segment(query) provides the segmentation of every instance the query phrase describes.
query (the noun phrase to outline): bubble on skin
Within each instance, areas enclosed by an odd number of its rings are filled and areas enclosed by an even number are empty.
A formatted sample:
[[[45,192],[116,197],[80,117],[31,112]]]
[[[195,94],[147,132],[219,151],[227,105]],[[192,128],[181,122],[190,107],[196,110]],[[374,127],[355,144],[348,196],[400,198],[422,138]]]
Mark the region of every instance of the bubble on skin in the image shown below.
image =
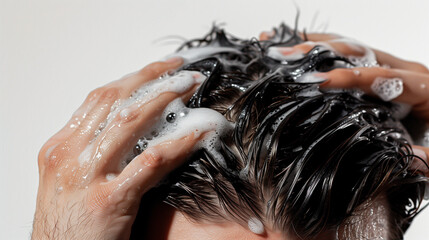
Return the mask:
[[[360,76],[361,74],[362,73],[358,70],[353,70],[353,72],[355,75],[356,76]]]
[[[254,233],[259,235],[264,233],[265,231],[263,223],[258,219],[254,217],[253,217],[248,220],[248,228]]]
[[[89,163],[92,158],[92,156],[93,144],[90,144],[82,151],[78,158],[78,160],[81,167],[84,163]]]
[[[426,89],[426,84],[422,83],[421,85],[420,83],[420,88],[422,89]]]
[[[113,173],[109,173],[107,174],[106,175],[106,180],[108,181],[112,181],[117,175]]]
[[[372,91],[384,101],[390,101],[396,98],[402,94],[403,92],[403,83],[402,79],[398,78],[387,78],[377,77],[374,81],[371,86]]]
[[[56,189],[57,193],[61,193],[63,191],[63,187],[61,186]]]
[[[127,118],[129,116],[130,112],[131,112],[129,108],[127,108],[123,109],[120,113],[120,116],[123,118]]]

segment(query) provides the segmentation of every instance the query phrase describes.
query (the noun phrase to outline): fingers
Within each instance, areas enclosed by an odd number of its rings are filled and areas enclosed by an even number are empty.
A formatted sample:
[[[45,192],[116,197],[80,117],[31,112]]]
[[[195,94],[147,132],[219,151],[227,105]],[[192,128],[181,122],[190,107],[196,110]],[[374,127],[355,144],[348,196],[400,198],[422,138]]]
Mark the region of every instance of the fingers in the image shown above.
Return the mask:
[[[131,74],[117,81],[112,82],[105,86],[92,91],[88,96],[80,108],[75,113],[71,121],[67,125],[64,130],[69,133],[76,132],[72,130],[78,129],[76,135],[84,135],[83,138],[89,139],[93,137],[94,133],[97,129],[99,124],[106,118],[110,111],[111,106],[118,100],[128,98],[137,89],[144,84],[159,77],[166,72],[176,69],[183,64],[183,59],[179,57],[175,57],[163,62],[157,62],[150,64],[134,74]],[[63,133],[62,133],[62,135],[68,135]]]
[[[86,161],[93,163],[92,168],[94,168],[98,174],[104,174],[110,172],[116,172],[120,171],[121,162],[128,152],[130,152],[141,136],[155,125],[167,105],[176,98],[181,96],[176,93],[168,92],[162,94],[157,98],[138,108],[134,105],[126,115],[119,114],[110,125],[111,126],[106,127],[106,131],[100,137],[98,141],[94,142],[94,153],[90,156],[93,158]],[[100,156],[100,159],[94,159],[94,156]],[[188,96],[191,94],[186,94],[182,97]]]
[[[130,96],[135,90],[144,84],[152,80],[159,78],[163,74],[169,71],[174,70],[181,66],[184,62],[183,58],[179,57],[174,57],[162,62],[156,62],[152,63],[145,67],[141,70],[133,74],[128,75],[121,79],[111,83],[107,86],[112,87],[119,87],[122,89],[121,94],[121,98],[126,98]]]
[[[329,72],[314,74],[318,77],[329,79],[320,86],[323,88],[358,88],[372,95],[376,95],[386,101],[394,100],[412,105],[415,109],[423,112],[429,110],[428,106],[429,96],[429,75],[403,70],[380,68],[382,67],[373,67],[371,68],[335,69]],[[428,119],[429,119],[429,116],[424,116]]]
[[[312,46],[321,45],[328,46],[337,52],[345,56],[363,56],[367,48],[357,42],[350,39],[345,38],[339,35],[334,34],[320,33],[300,33],[302,38],[307,42],[308,41],[318,43]],[[423,64],[411,61],[404,60],[379,50],[369,48],[367,49],[373,51],[376,57],[378,63],[382,66],[389,66],[390,68],[401,69],[423,73],[429,73],[429,69],[425,66]],[[293,52],[298,53],[302,53],[304,54],[311,50],[310,45],[304,46],[299,46],[306,44],[304,43],[295,46],[281,52],[287,52],[286,56],[287,55],[292,55]],[[262,32],[260,35],[260,40],[267,40],[271,39],[274,35],[274,30],[269,32]]]
[[[159,81],[143,92],[142,95],[136,95],[128,105],[125,103],[117,108],[115,117],[107,125],[98,138],[92,143],[90,151],[92,152],[85,161],[91,163],[91,168],[97,169],[96,171],[102,174],[106,172],[117,172],[121,170],[121,163],[125,155],[129,154],[132,150],[139,138],[148,133],[154,124],[159,122],[159,119],[166,106],[175,99],[180,98],[185,102],[192,96],[202,79],[205,78],[201,73],[187,71]]]
[[[347,49],[347,44],[349,48],[364,48],[358,43],[334,34],[314,33],[310,33],[306,34],[307,40],[317,42],[324,42],[329,45],[338,52],[346,56],[354,55],[355,56],[359,56]],[[378,63],[383,66],[389,66],[390,68],[401,69],[423,73],[429,73],[428,68],[422,64],[415,62],[404,60],[379,50],[373,49],[369,49],[374,52]],[[339,42],[341,44],[335,44]]]
[[[382,51],[373,49],[373,51],[376,55],[377,61],[378,61],[380,65],[387,65],[392,68],[401,69],[429,74],[429,69],[422,64],[415,62],[404,60],[396,57],[390,54],[383,52]]]
[[[147,149],[142,153],[133,159],[119,175],[108,182],[103,182],[98,192],[94,194],[92,202],[97,206],[102,205],[108,198],[111,204],[119,203],[126,206],[132,205],[129,202],[138,202],[143,194],[156,184],[170,172],[184,163],[197,142],[204,136],[202,135],[195,137],[193,133],[189,135],[176,140],[168,141]]]
[[[96,131],[101,127],[103,127],[99,125],[103,124],[111,110],[112,105],[119,99],[120,95],[120,89],[112,87],[110,88],[101,88],[97,89],[90,93],[91,98],[97,99],[91,110],[86,114],[82,118],[82,119],[78,124],[75,131],[71,134],[71,138],[76,140],[76,146],[86,146],[95,136]]]

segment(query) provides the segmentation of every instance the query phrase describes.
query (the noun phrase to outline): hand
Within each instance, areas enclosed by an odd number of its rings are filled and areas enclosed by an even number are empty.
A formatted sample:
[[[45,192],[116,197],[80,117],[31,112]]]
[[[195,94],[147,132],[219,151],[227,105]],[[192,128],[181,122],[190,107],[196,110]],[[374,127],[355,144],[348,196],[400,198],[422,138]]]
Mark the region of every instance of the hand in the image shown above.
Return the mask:
[[[423,65],[419,63],[401,59],[384,52],[374,49],[370,49],[374,53],[379,66],[373,67],[338,68],[328,72],[315,74],[316,76],[327,80],[319,86],[322,88],[358,88],[373,96],[377,96],[391,100],[408,104],[412,107],[412,114],[425,121],[429,128],[429,70]],[[338,35],[317,33],[305,34],[300,33],[303,39],[310,40],[289,48],[280,49],[285,54],[308,53],[315,45],[323,45],[334,50],[341,55],[348,57],[363,57],[369,49],[355,41],[351,41]],[[385,96],[374,87],[374,82],[380,79],[400,79],[402,82],[402,92],[398,92],[399,95]],[[423,159],[428,165],[429,148],[421,146],[413,145],[413,150],[414,154]],[[415,161],[412,167],[420,170],[429,176],[429,168],[419,161]],[[273,32],[264,32],[260,34],[260,40],[269,40],[272,36]]]
[[[39,174],[39,185],[32,237],[32,239],[129,239],[131,227],[136,215],[141,197],[144,193],[159,181],[169,172],[184,162],[187,156],[201,136],[196,137],[192,134],[148,148],[130,162],[123,170],[119,168],[120,162],[124,158],[125,150],[131,150],[141,135],[154,124],[168,103],[177,98],[189,99],[197,86],[193,86],[181,93],[165,92],[152,99],[148,99],[140,107],[135,104],[130,107],[130,112],[125,116],[118,113],[104,128],[100,129],[101,124],[105,122],[115,102],[126,99],[141,85],[159,77],[163,73],[178,67],[184,62],[179,57],[165,61],[153,63],[139,71],[91,92],[85,101],[66,126],[51,138],[42,148],[38,156]]]

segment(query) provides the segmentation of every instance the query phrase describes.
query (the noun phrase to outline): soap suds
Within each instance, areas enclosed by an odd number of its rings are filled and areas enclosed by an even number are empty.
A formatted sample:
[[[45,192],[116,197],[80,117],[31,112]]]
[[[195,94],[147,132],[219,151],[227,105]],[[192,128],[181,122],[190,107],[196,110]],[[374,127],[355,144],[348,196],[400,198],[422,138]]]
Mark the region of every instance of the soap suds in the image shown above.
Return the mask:
[[[167,59],[175,57],[181,57],[184,59],[185,63],[195,62],[199,60],[201,60],[207,57],[207,56],[219,53],[235,53],[239,54],[242,53],[238,50],[234,48],[229,47],[211,46],[204,46],[206,47],[193,48],[180,51],[170,55],[166,56],[165,59]]]
[[[377,77],[374,81],[371,86],[372,91],[384,101],[390,101],[396,98],[402,94],[403,90],[403,83],[402,79],[398,78],[389,78]]]
[[[104,129],[106,126],[110,126],[117,115],[125,119],[130,115],[132,111],[142,106],[146,103],[156,98],[161,94],[167,92],[183,93],[189,90],[195,85],[203,82],[207,78],[199,72],[193,71],[181,71],[172,75],[166,75],[158,79],[145,84],[135,91],[130,98],[123,100],[117,100],[112,106],[106,120],[102,123],[99,126],[95,133],[94,139],[92,139],[90,144],[83,150],[78,159],[81,166],[85,163],[88,163],[102,157],[97,152],[93,152],[98,148],[93,141]]]
[[[356,76],[360,76],[361,74],[359,70],[353,70],[353,72],[355,75]]]
[[[270,47],[267,52],[267,56],[276,60],[280,61],[285,64],[287,64],[288,61],[293,61],[301,59],[304,57],[304,53],[302,51],[298,50],[292,51],[287,53],[282,49],[290,49],[287,47],[288,48],[276,47]]]
[[[201,134],[205,133],[204,138],[195,146],[195,150],[203,148],[209,152],[222,166],[226,167],[226,163],[222,155],[218,152],[219,148],[220,138],[223,134],[233,129],[233,124],[227,121],[223,115],[214,110],[206,108],[187,108],[180,99],[176,99],[169,104],[164,111],[160,120],[156,126],[149,130],[147,134],[140,138],[135,147],[136,151],[133,153],[140,153],[146,149],[164,142],[172,141],[189,135],[194,133],[194,138],[198,138]]]
[[[113,180],[116,176],[117,175],[113,173],[110,173],[106,174],[106,180],[109,181]]]
[[[305,73],[295,79],[296,82],[303,83],[321,83],[327,80],[326,79],[326,78],[319,77],[316,75],[315,74],[319,72],[307,72],[309,73]]]
[[[248,220],[248,228],[254,233],[259,235],[264,233],[265,231],[263,223],[258,219],[254,217],[253,217]]]

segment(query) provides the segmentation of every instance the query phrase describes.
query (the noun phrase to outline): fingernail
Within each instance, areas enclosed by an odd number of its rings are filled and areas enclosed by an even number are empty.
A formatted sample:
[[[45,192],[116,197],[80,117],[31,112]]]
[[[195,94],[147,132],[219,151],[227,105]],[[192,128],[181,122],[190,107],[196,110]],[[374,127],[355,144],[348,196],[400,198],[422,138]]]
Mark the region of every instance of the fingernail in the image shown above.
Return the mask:
[[[165,61],[167,63],[171,64],[175,64],[182,63],[183,62],[183,58],[178,56],[177,56],[170,58]]]

